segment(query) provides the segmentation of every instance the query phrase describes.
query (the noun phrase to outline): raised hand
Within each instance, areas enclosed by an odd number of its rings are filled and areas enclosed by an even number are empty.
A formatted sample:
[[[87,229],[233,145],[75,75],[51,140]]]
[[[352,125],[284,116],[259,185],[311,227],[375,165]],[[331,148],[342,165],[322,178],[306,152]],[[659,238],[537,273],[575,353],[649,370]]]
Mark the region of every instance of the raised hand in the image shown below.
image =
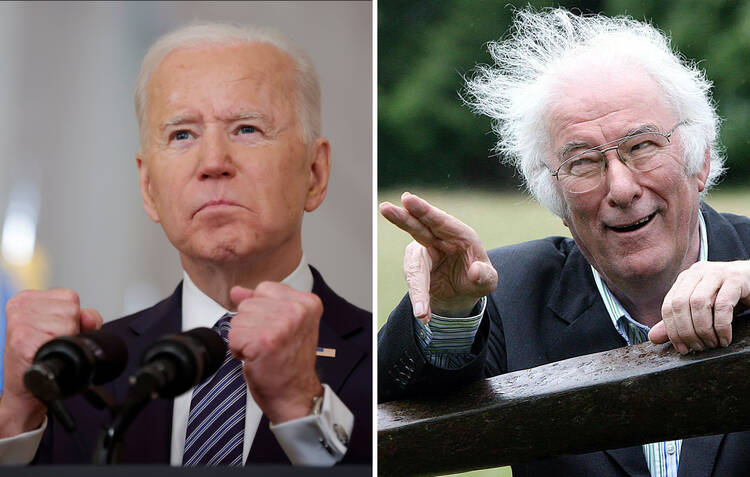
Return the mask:
[[[323,388],[315,371],[316,354],[319,324],[323,309],[320,299],[314,294],[295,290],[284,284],[273,282],[262,282],[253,290],[235,286],[230,291],[230,297],[237,306],[237,314],[232,318],[230,331],[228,336],[230,349],[233,355],[244,362],[243,373],[255,401],[272,423],[276,424],[305,416],[312,411],[314,397],[323,395]]]
[[[41,290],[26,290],[19,293],[7,302],[6,309],[6,337],[3,361],[4,383],[3,395],[0,401],[0,437],[9,437],[38,428],[46,412],[46,407],[24,388],[23,375],[32,362],[37,350],[44,344],[54,338],[99,329],[102,324],[102,316],[95,309],[81,309],[78,295],[74,291],[65,289]]]
[[[729,345],[732,339],[732,321],[736,310],[750,307],[750,261],[716,262],[699,261],[680,274],[665,298],[662,307],[662,321],[656,324],[649,333],[649,340],[658,344],[669,340],[682,355],[690,351]]]
[[[406,247],[404,259],[404,272],[415,317],[428,322],[431,313],[447,316],[467,316],[480,298],[490,293],[497,285],[498,277],[477,234],[473,229],[452,216],[433,206],[418,196],[406,192],[401,196],[402,208],[385,201],[380,206],[380,213],[393,224],[410,234],[415,240]]]

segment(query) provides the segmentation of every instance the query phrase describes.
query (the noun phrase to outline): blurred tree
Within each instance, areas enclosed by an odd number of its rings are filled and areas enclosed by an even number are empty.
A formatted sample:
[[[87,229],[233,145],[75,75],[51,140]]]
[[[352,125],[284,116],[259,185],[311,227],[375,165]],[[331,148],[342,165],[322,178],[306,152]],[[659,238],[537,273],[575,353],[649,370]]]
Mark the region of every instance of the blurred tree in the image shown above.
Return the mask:
[[[628,14],[638,19],[646,19],[672,35],[674,45],[687,57],[699,62],[715,85],[715,99],[724,122],[721,139],[726,148],[731,172],[724,182],[730,184],[746,183],[750,174],[750,137],[744,132],[750,130],[750,84],[747,77],[750,67],[750,1],[719,0],[708,2],[697,0],[674,2],[617,0],[562,2],[534,1],[530,2],[448,1],[421,2],[398,0],[380,0],[378,7],[378,177],[379,187],[420,185],[426,184],[451,187],[471,184],[505,188],[517,186],[521,182],[512,169],[498,164],[498,159],[489,155],[495,141],[488,118],[473,115],[461,103],[459,94],[463,87],[463,76],[469,74],[476,64],[491,62],[484,44],[506,35],[513,8],[521,8],[529,4],[537,8],[561,5],[584,13],[602,12],[609,15]]]

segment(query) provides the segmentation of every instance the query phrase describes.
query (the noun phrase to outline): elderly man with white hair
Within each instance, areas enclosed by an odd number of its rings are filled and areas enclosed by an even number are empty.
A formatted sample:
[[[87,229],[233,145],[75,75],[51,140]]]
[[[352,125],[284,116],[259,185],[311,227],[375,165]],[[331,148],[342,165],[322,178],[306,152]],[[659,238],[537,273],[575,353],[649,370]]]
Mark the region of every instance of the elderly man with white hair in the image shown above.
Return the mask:
[[[404,193],[401,207],[385,202],[379,207],[383,216],[415,238],[405,251],[404,267],[409,293],[391,315],[379,335],[378,380],[380,401],[450,389],[459,383],[645,341],[670,342],[682,354],[730,344],[733,317],[750,303],[750,219],[714,211],[700,199],[723,173],[723,160],[717,140],[719,122],[703,72],[672,49],[668,38],[651,25],[625,17],[579,16],[561,9],[538,12],[528,9],[517,12],[511,36],[489,46],[495,65],[480,67],[469,81],[465,98],[475,110],[490,116],[499,139],[496,150],[519,169],[531,194],[563,220],[573,238],[553,237],[487,251],[474,230],[413,194]],[[664,442],[516,465],[515,475],[636,475],[669,476],[684,475],[747,475],[750,471],[747,455],[750,433],[740,433]]]
[[[185,277],[172,296],[152,307],[103,326],[124,339],[131,361],[122,376],[107,386],[118,402],[125,400],[129,378],[145,350],[163,335],[202,326],[215,328],[229,344],[226,360],[212,377],[173,400],[152,400],[131,424],[119,454],[121,462],[197,465],[240,465],[251,462],[327,466],[341,461],[360,464],[371,463],[371,314],[350,304],[329,289],[318,272],[307,264],[303,253],[301,231],[303,214],[315,210],[325,198],[330,167],[329,141],[320,135],[320,90],[315,70],[307,55],[274,30],[218,24],[197,24],[176,30],[160,38],[145,55],[136,88],[135,102],[142,148],[136,157],[144,208],[151,219],[160,224],[179,254]],[[47,408],[23,387],[22,377],[40,346],[53,337],[102,327],[102,318],[96,310],[81,308],[77,294],[71,290],[23,291],[9,302],[4,388],[0,408],[0,458],[3,463],[53,462],[89,462],[101,428],[111,420],[105,411],[97,411],[79,396],[64,403],[79,425],[72,435],[65,433],[57,421],[46,417]]]

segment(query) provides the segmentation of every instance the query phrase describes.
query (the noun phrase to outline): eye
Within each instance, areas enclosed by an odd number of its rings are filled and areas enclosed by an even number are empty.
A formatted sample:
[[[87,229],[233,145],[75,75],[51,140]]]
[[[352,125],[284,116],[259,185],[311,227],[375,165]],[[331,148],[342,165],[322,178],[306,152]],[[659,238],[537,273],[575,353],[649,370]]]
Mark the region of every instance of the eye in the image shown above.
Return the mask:
[[[567,174],[575,176],[582,176],[599,172],[601,165],[601,155],[596,153],[589,153],[578,156],[567,162],[563,168],[563,171]]]
[[[238,134],[251,134],[257,132],[257,130],[254,126],[248,125],[242,125],[237,130]]]
[[[179,130],[172,132],[170,135],[170,140],[183,141],[190,139],[193,136],[191,132],[187,130]]]
[[[653,149],[657,145],[655,143],[649,140],[645,140],[633,145],[630,149],[630,153],[642,153],[649,150]]]

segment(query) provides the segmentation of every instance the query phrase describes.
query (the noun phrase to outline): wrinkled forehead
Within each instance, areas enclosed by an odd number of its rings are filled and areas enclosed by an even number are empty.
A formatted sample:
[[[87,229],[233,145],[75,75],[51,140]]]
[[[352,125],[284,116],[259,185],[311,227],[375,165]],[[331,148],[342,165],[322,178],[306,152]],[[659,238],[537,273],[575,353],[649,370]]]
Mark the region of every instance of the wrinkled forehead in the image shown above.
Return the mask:
[[[278,113],[279,109],[291,111],[294,106],[295,74],[292,60],[275,46],[265,43],[242,43],[205,46],[179,49],[169,53],[157,66],[147,85],[146,114],[150,124],[168,110],[178,110],[182,108],[198,108],[206,111],[236,109],[239,103],[260,108],[270,108]]]
[[[649,124],[657,125],[664,130],[672,126],[679,120],[676,112],[669,104],[664,91],[651,76],[635,67],[622,66],[606,68],[598,68],[595,64],[581,63],[556,80],[553,94],[546,111],[546,127],[553,151],[557,151],[562,145],[573,141],[598,145],[621,137],[642,125]]]

